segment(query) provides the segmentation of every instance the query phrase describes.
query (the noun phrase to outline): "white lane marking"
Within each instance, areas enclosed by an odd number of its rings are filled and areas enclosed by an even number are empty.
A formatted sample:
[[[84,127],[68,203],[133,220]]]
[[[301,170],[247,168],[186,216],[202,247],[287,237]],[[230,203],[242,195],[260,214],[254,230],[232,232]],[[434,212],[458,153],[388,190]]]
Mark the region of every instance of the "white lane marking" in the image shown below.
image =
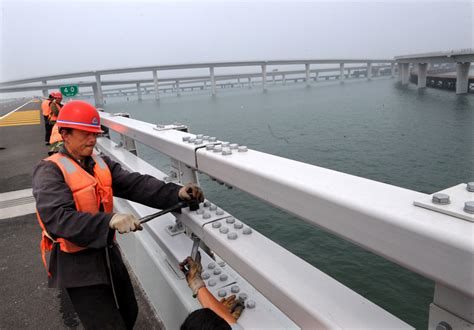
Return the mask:
[[[1,120],[9,115],[14,112],[20,109],[24,106],[34,101],[32,100],[29,101],[13,110],[6,114],[1,117],[0,116],[0,120]]]
[[[0,208],[0,219],[6,219],[34,213],[36,212],[36,202],[26,197],[32,197],[32,189],[30,188],[28,189],[8,192],[4,193],[0,193],[0,202],[3,208]],[[10,202],[11,202],[9,207],[3,207]]]

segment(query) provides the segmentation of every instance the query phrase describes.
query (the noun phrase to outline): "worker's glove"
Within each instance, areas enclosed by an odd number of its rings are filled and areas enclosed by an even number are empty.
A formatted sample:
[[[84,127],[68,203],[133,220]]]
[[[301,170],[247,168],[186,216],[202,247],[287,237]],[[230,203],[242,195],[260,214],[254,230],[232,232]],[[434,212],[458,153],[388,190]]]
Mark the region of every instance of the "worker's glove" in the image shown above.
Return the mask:
[[[190,288],[193,293],[193,297],[196,297],[199,289],[206,286],[201,276],[202,271],[202,267],[200,263],[195,261],[189,255],[183,262],[179,264],[180,268],[186,275],[186,279]]]
[[[200,187],[193,183],[188,183],[188,184],[184,186],[180,189],[178,194],[179,198],[185,201],[193,199],[198,201],[199,202],[203,202],[204,200],[204,195],[202,190]]]
[[[242,312],[245,307],[244,302],[240,299],[234,299],[237,297],[234,295],[232,295],[226,298],[222,298],[220,301],[229,311],[236,321],[240,316]]]
[[[121,234],[128,233],[132,231],[142,230],[143,229],[138,219],[133,215],[129,214],[117,213],[111,219],[109,223],[109,227],[116,230]]]

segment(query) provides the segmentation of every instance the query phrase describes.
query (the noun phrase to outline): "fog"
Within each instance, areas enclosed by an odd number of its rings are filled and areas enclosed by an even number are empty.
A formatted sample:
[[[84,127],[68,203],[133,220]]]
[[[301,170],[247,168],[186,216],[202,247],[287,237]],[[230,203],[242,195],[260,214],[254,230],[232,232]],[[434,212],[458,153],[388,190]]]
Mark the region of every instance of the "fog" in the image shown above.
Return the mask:
[[[472,48],[474,43],[473,24],[474,8],[472,0],[450,1],[243,1],[182,2],[149,1],[143,2],[107,1],[62,1],[58,2],[3,0],[1,4],[1,62],[0,81],[60,73],[123,67],[204,62],[285,59],[354,58],[391,58],[397,55],[468,48]]]

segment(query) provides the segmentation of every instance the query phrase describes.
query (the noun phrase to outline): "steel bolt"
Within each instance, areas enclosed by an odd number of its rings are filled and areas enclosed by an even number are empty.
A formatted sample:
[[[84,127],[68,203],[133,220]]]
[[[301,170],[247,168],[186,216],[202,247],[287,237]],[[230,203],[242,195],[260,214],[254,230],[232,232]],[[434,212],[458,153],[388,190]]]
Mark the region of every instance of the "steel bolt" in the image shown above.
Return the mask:
[[[212,262],[208,264],[208,269],[214,269],[216,266],[216,264]]]
[[[250,309],[252,309],[256,307],[256,305],[255,301],[251,300],[248,300],[246,303],[246,307]]]
[[[439,323],[438,323],[436,327],[436,330],[452,330],[452,328],[447,322],[443,321]]]
[[[204,140],[209,140],[209,136],[205,135],[201,138]]]
[[[215,145],[213,149],[213,152],[217,153],[222,152],[222,147],[219,145]]]
[[[248,150],[247,146],[239,146],[238,148],[238,152],[247,152]]]
[[[204,214],[204,210],[200,208],[201,209],[199,209],[195,211],[197,215],[198,214],[199,215]]]
[[[233,143],[235,144],[230,144],[230,149],[238,149],[238,146],[240,145]]]
[[[207,219],[211,218],[211,214],[207,212],[205,212],[202,216],[203,219]]]
[[[214,149],[214,145],[206,145],[206,150],[213,150]]]
[[[474,182],[468,182],[467,185],[466,189],[471,192],[474,192]]]
[[[222,298],[226,296],[226,291],[224,290],[219,290],[218,292],[218,296]]]
[[[230,217],[226,219],[226,223],[231,224],[233,224],[235,222],[235,218],[234,217]]]
[[[203,203],[203,207],[208,207],[212,204],[208,201],[204,201]]]
[[[245,293],[241,293],[238,295],[238,299],[243,300],[241,301],[245,301],[248,297],[249,296]]]
[[[216,211],[217,210],[217,206],[212,204],[211,204],[209,208],[211,211]]]
[[[226,281],[228,279],[228,275],[224,274],[222,274],[222,276],[221,274],[219,278],[220,280],[221,281]]]
[[[220,228],[222,224],[219,222],[213,222],[212,225],[213,228]]]
[[[165,128],[165,125],[163,124],[157,124],[156,127],[159,128]]]
[[[223,148],[225,147],[229,147],[230,143],[228,142],[222,142],[221,144]]]
[[[237,233],[233,232],[229,232],[231,233],[228,233],[227,238],[230,240],[236,240],[238,237]]]
[[[213,279],[210,279],[208,282],[208,286],[212,287],[216,285],[217,283],[217,281]]]
[[[232,155],[232,152],[230,148],[225,147],[225,148],[222,149],[222,155],[226,156],[227,155]]]
[[[202,274],[202,279],[205,280],[209,279],[210,278],[210,274],[206,272]]]
[[[190,138],[188,141],[188,143],[193,143],[197,140],[194,138]]]
[[[435,193],[432,198],[432,201],[434,204],[445,205],[450,203],[450,196],[444,193]]]
[[[185,142],[189,140],[191,138],[188,136],[184,136],[182,139],[183,142]]]
[[[233,285],[231,288],[231,292],[234,293],[238,293],[240,291],[240,287],[237,285]]]
[[[227,264],[222,260],[218,262],[218,265],[221,267],[223,267]]]
[[[217,138],[215,137],[209,137],[209,141],[212,142],[216,142],[217,140]]]
[[[214,275],[218,275],[222,273],[220,272],[222,272],[220,268],[215,268],[217,269],[214,269],[213,273]]]
[[[464,211],[471,214],[474,214],[474,201],[467,201],[466,203],[465,201]]]
[[[224,213],[225,212],[221,209],[217,209],[216,211],[216,215],[223,215]]]
[[[202,144],[203,142],[203,140],[201,139],[196,139],[194,143],[196,145]]]
[[[220,233],[225,234],[227,234],[229,230],[230,229],[226,227],[222,227],[219,229]]]
[[[234,228],[237,229],[241,229],[243,228],[243,224],[239,222],[237,222],[234,224]]]
[[[203,139],[203,136],[205,135],[201,134],[197,134],[196,137],[198,139]]]
[[[249,227],[247,227],[243,229],[243,234],[246,235],[250,235],[252,233],[252,229]]]

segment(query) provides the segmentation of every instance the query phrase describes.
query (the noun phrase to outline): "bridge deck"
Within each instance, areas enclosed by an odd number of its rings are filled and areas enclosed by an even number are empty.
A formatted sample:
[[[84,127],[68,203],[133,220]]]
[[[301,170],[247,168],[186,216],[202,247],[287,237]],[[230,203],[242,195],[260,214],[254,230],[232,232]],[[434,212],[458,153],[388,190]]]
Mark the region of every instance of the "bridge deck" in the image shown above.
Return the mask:
[[[34,201],[31,196],[32,169],[36,163],[47,155],[47,148],[44,144],[44,131],[39,101],[24,104],[26,100],[0,104],[0,166],[2,170],[0,176],[0,270],[2,301],[0,305],[0,329],[55,329],[82,328],[67,295],[61,289],[51,289],[47,287],[47,276],[42,263],[39,250],[40,232],[35,215],[30,211],[34,209]],[[159,322],[154,318],[152,310],[138,286],[134,283],[140,310],[136,325],[136,329],[160,329]],[[19,204],[19,214],[28,213],[17,216],[11,212],[13,208],[7,206],[7,202]],[[22,190],[24,198],[17,198],[21,195],[13,196],[7,192]],[[15,112],[7,114],[18,107]]]

